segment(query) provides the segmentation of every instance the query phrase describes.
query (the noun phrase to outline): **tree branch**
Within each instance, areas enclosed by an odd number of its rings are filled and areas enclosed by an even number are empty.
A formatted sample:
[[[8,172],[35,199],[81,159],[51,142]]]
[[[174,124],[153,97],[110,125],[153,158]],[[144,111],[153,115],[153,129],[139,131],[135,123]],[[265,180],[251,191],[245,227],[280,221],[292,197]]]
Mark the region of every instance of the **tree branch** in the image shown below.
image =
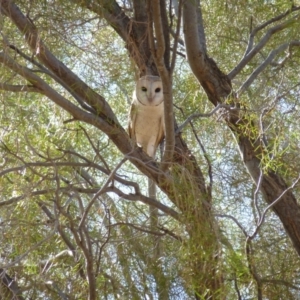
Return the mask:
[[[79,108],[71,102],[66,99],[53,89],[44,81],[38,76],[34,74],[31,70],[26,67],[24,67],[19,64],[5,53],[0,51],[0,63],[6,66],[30,82],[35,88],[41,90],[39,91],[50,99],[55,103],[70,113],[73,117],[77,119],[96,126],[100,128],[105,132],[111,132],[112,126],[104,120],[100,118],[95,115],[88,113]]]
[[[197,21],[198,33],[200,45],[201,50],[205,55],[207,51],[206,44],[206,38],[204,28],[202,13],[200,2],[197,2],[196,12],[197,16]]]
[[[210,58],[207,55],[204,51],[203,41],[201,41],[199,36],[197,8],[199,4],[199,1],[191,0],[185,0],[183,6],[183,27],[186,52],[190,68],[204,89],[210,101],[216,106],[224,101],[232,92],[231,83],[228,77],[220,71],[215,62]]]
[[[274,34],[283,30],[287,28],[296,22],[299,22],[300,16],[300,15],[297,15],[285,22],[277,25],[269,29],[266,33],[252,50],[246,50],[244,56],[237,66],[232,70],[229,72],[228,77],[232,80],[235,76],[241,72],[241,71],[250,61],[267,43]],[[250,40],[254,38],[255,37],[250,35],[250,39],[248,44],[248,48],[253,47],[250,45]],[[254,30],[254,31],[256,35],[256,31]]]
[[[37,88],[33,85],[12,85],[1,83],[0,84],[0,90],[8,91],[13,92],[30,92],[41,93],[41,90]]]
[[[59,84],[71,94],[74,98],[81,106],[81,107],[90,112],[94,114],[96,114],[96,112],[93,108],[86,104],[84,99],[83,99],[67,85],[62,81],[60,77],[53,73],[35,60],[34,59],[33,57],[30,57],[24,53],[19,49],[16,46],[9,44],[8,47],[13,50],[26,60],[36,66],[44,73],[49,76],[55,81]]]
[[[229,105],[225,104],[223,104],[219,103],[211,112],[207,113],[194,113],[189,116],[181,125],[177,128],[176,133],[177,134],[183,130],[186,125],[190,123],[193,119],[201,117],[202,118],[206,118],[211,116],[215,114],[219,109],[224,108],[228,110],[236,109]]]
[[[27,43],[33,52],[43,64],[55,74],[73,91],[86,101],[90,106],[94,108],[98,115],[105,121],[119,126],[119,124],[113,112],[103,97],[96,93],[77,76],[52,54],[46,46],[40,37],[37,29],[30,19],[25,16],[13,2],[9,0],[1,0],[0,3],[1,9],[12,21],[18,28],[19,30],[24,36]]]
[[[12,298],[9,299],[18,300],[24,300],[24,298],[22,296],[22,292],[17,283],[17,282],[8,275],[3,268],[0,268],[0,279],[1,283],[5,286],[12,295]],[[3,296],[2,294],[1,292],[1,296]],[[9,295],[4,295],[7,296]]]
[[[253,47],[254,39],[255,35],[261,30],[268,26],[269,25],[278,21],[282,19],[293,12],[298,10],[300,9],[300,5],[299,7],[294,7],[293,5],[292,9],[290,9],[283,13],[267,21],[253,29],[250,34],[247,48],[245,52],[244,56],[248,54]]]
[[[251,240],[255,238],[260,229],[263,224],[265,217],[268,211],[273,207],[282,199],[284,195],[294,188],[298,183],[300,180],[300,174],[298,177],[292,185],[284,190],[278,197],[277,199],[276,199],[270,204],[265,208],[261,216],[257,226],[255,230],[251,236],[249,236],[249,240],[250,238]]]
[[[90,201],[85,210],[80,221],[79,225],[79,229],[80,229],[84,226],[85,220],[91,207],[92,207],[94,203],[97,199],[103,192],[108,186],[111,181],[113,180],[115,175],[117,171],[127,160],[127,158],[123,158],[117,165],[114,169],[109,175],[106,181],[99,191],[98,191]]]
[[[12,261],[9,263],[4,265],[3,268],[7,269],[8,268],[12,267],[21,262],[24,258],[35,250],[39,247],[44,243],[51,239],[56,233],[57,229],[57,225],[56,223],[54,228],[45,238],[38,242],[27,250],[27,251],[22,254],[18,256]]]
[[[113,192],[115,193],[122,198],[127,200],[134,201],[140,201],[150,206],[157,208],[163,212],[167,215],[168,215],[179,221],[180,221],[180,214],[173,209],[161,203],[155,199],[150,198],[141,194],[126,194],[124,193],[119,189],[114,186],[109,186],[111,187],[106,188],[105,192]]]
[[[162,171],[166,171],[173,158],[174,148],[175,144],[174,127],[173,101],[172,92],[172,77],[168,69],[169,65],[165,65],[170,62],[164,61],[164,54],[166,50],[166,44],[163,25],[160,2],[159,0],[151,1],[148,0],[148,7],[152,9],[152,14],[153,22],[155,30],[155,35],[157,40],[156,49],[154,43],[154,36],[151,28],[152,24],[149,24],[150,37],[152,42],[152,50],[156,65],[163,83],[164,101],[164,110],[165,132],[165,150],[163,155],[162,164]]]
[[[181,41],[179,36],[180,34],[181,23],[182,5],[183,5],[182,2],[184,0],[179,0],[178,13],[177,23],[176,28],[176,32],[173,32],[171,28],[169,32],[173,35],[174,39],[173,53],[171,61],[170,70],[170,74],[174,74],[173,73],[175,66],[176,59],[177,53],[178,43],[184,41]]]
[[[264,61],[264,62],[259,65],[252,73],[249,77],[239,89],[237,93],[240,97],[249,87],[257,77],[273,60],[277,55],[285,50],[290,47],[295,46],[300,46],[300,41],[296,40],[288,43],[286,43],[280,46],[276,49],[271,51],[268,56]]]

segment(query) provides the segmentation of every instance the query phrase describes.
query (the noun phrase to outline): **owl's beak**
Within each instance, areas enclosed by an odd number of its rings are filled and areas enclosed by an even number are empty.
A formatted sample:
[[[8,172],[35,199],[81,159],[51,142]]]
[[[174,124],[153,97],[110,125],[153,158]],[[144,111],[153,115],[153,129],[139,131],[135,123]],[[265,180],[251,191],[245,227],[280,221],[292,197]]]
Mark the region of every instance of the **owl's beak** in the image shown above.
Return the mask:
[[[147,95],[148,99],[148,100],[150,103],[153,102],[154,96],[152,93],[150,93]]]

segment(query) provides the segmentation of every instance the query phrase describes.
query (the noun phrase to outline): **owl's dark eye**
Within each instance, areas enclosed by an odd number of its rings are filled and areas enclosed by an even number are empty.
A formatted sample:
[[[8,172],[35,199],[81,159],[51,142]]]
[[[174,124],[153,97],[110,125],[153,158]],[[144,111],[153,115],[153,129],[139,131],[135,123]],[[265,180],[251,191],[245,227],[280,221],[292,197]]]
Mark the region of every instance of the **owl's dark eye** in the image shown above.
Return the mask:
[[[159,93],[161,90],[161,88],[156,88],[155,91],[157,93]]]
[[[141,89],[144,93],[145,91],[146,93],[147,89],[146,87],[142,87]]]

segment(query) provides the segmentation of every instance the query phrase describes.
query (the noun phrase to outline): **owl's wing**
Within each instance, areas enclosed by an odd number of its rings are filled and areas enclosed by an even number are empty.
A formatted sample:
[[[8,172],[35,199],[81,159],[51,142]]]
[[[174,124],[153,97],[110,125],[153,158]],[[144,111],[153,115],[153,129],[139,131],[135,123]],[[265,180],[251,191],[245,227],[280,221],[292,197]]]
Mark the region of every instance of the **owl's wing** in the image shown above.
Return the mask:
[[[137,113],[137,106],[132,103],[131,107],[130,108],[129,117],[128,128],[128,132],[131,139],[135,139],[136,134],[135,133],[135,125]]]
[[[165,135],[164,124],[164,118],[161,118],[159,121],[159,130],[157,136],[156,142],[155,145],[156,150],[158,146],[161,142]]]

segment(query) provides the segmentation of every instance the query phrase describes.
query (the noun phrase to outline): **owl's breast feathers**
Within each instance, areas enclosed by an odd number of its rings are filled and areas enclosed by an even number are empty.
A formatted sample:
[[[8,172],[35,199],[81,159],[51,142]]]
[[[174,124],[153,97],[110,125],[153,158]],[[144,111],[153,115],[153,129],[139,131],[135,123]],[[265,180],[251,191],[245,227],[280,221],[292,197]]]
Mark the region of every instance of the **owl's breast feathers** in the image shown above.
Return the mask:
[[[164,107],[163,100],[164,100],[162,83],[160,77],[148,75],[140,78],[136,83],[136,87],[133,93],[133,100],[130,111],[129,132],[130,137],[139,145],[140,145],[149,156],[154,157],[157,148],[164,136]]]
[[[135,139],[137,144],[141,146],[146,153],[150,156],[154,157],[157,148],[164,136],[164,114],[163,103],[157,106],[147,106],[137,105],[133,103],[131,107],[130,115],[129,130],[129,134],[131,138]]]

